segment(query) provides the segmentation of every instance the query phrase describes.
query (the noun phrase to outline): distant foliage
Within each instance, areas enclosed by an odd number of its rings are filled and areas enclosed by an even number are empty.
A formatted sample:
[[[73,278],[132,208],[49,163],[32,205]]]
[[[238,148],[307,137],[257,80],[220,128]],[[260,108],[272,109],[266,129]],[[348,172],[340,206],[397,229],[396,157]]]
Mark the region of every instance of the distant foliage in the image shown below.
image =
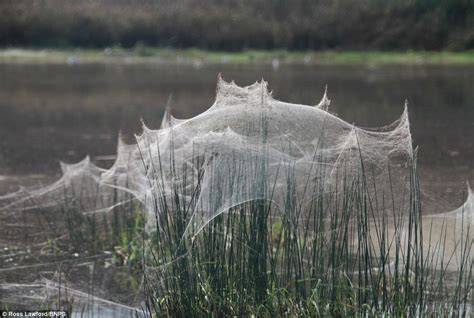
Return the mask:
[[[283,48],[293,50],[319,49],[426,50],[462,50],[474,48],[474,0],[391,0],[387,1],[373,0],[221,0],[98,0],[76,1],[52,0],[2,0],[0,4],[0,46],[25,46],[104,47],[116,45],[130,48],[138,44],[150,46],[195,47],[216,50],[269,49]]]

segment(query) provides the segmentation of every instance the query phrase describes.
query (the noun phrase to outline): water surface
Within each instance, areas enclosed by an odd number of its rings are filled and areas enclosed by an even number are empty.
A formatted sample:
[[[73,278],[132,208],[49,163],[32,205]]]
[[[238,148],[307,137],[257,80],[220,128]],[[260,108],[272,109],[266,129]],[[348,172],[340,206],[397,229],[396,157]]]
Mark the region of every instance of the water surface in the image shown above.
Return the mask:
[[[226,80],[235,80],[238,85],[247,85],[262,78],[267,80],[277,99],[296,103],[317,104],[327,83],[332,102],[330,110],[345,120],[360,126],[378,126],[388,124],[397,119],[402,112],[405,99],[409,100],[409,112],[414,143],[419,147],[419,159],[420,175],[425,204],[425,212],[439,212],[459,206],[465,196],[466,181],[474,182],[474,66],[401,66],[353,65],[349,66],[281,65],[277,70],[268,65],[202,65],[198,67],[190,65],[151,64],[143,65],[112,64],[64,65],[32,65],[0,64],[0,194],[15,190],[19,183],[31,183],[32,178],[40,179],[59,175],[59,161],[74,162],[89,154],[98,165],[111,165],[106,156],[114,154],[119,129],[129,139],[141,131],[140,117],[151,128],[158,128],[170,95],[173,115],[178,118],[186,118],[196,115],[208,108],[214,100],[216,80],[219,71]]]

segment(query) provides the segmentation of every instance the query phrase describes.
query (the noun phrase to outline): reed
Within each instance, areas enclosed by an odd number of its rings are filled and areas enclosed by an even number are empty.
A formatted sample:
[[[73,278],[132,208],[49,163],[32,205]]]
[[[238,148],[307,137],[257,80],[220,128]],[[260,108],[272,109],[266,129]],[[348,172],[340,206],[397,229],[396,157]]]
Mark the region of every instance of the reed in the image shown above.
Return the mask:
[[[158,148],[158,172],[150,175],[150,184],[156,185],[152,200],[154,204],[153,232],[149,239],[143,241],[144,249],[143,265],[147,309],[151,315],[180,316],[321,316],[373,316],[381,314],[392,316],[412,316],[448,314],[454,316],[467,316],[471,311],[469,295],[472,291],[472,257],[470,253],[473,242],[469,233],[463,233],[459,239],[457,251],[461,256],[455,280],[445,279],[452,273],[445,264],[439,264],[439,260],[444,260],[446,235],[437,236],[439,240],[431,239],[431,233],[424,233],[416,160],[416,155],[408,162],[404,182],[405,193],[402,197],[395,192],[391,179],[381,186],[375,181],[377,172],[360,158],[358,171],[343,166],[336,172],[338,183],[309,183],[302,193],[297,193],[294,165],[280,166],[278,173],[285,176],[286,188],[283,206],[276,206],[273,194],[274,184],[268,181],[266,162],[266,137],[263,131],[261,152],[255,157],[249,154],[237,154],[226,164],[219,165],[217,169],[205,170],[205,164],[197,157],[194,165],[200,169],[195,181],[191,168],[176,166],[173,151],[169,158],[163,158]],[[233,206],[224,212],[209,215],[202,206],[218,208],[237,183],[263,198]],[[213,194],[205,204],[198,198],[205,172],[210,179]],[[316,151],[311,169],[319,171],[318,178],[325,180],[327,176]],[[172,191],[167,193],[160,174],[171,174]],[[170,171],[165,171],[161,160],[171,160]],[[205,215],[208,223],[199,222],[199,215]],[[236,183],[233,177],[243,178]],[[251,174],[242,174],[243,168]]]

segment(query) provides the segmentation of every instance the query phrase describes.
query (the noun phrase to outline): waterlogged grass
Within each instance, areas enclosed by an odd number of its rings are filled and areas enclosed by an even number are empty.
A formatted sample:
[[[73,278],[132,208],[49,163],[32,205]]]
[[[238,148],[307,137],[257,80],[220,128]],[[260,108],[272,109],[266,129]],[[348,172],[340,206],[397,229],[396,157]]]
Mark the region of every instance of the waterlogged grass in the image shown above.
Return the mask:
[[[163,188],[158,173],[153,181],[157,186],[153,198],[156,213],[150,223],[156,230],[144,232],[144,220],[140,212],[142,207],[132,204],[123,205],[115,213],[93,217],[81,216],[81,206],[66,205],[63,212],[72,216],[66,218],[68,242],[77,252],[92,248],[95,252],[115,246],[115,263],[131,267],[143,276],[147,311],[154,317],[200,317],[245,316],[266,317],[370,317],[384,315],[392,317],[419,316],[468,316],[472,300],[472,236],[468,233],[460,234],[458,243],[458,269],[452,273],[438,263],[445,258],[446,233],[426,246],[422,237],[430,237],[432,233],[423,232],[416,161],[409,161],[406,171],[406,204],[401,205],[390,185],[372,183],[373,172],[362,164],[357,174],[341,172],[341,182],[326,189],[323,183],[306,188],[304,196],[296,192],[294,172],[292,166],[281,167],[281,174],[287,176],[284,206],[276,207],[272,202],[273,185],[266,176],[266,161],[244,156],[234,158],[236,164],[213,171],[211,183],[215,188],[212,205],[219,205],[220,194],[229,190],[222,176],[235,174],[243,168],[250,172],[241,176],[260,176],[261,182],[247,183],[251,189],[266,198],[241,204],[214,218],[200,231],[194,228],[193,216],[199,209],[198,199],[203,170],[192,180],[184,176],[194,173],[185,165],[182,169],[171,155],[171,170],[162,172],[184,177],[172,178],[172,193],[161,192]],[[63,248],[49,244],[50,253],[54,254]],[[201,157],[196,157],[194,167],[204,167]],[[319,171],[319,156],[314,157],[314,171]],[[321,179],[325,178],[323,169],[318,174]],[[138,290],[138,286],[129,285],[129,289]],[[440,232],[452,231],[443,227]],[[159,172],[163,166],[158,163]]]
[[[193,64],[199,67],[202,63],[217,64],[271,63],[308,64],[435,64],[474,64],[474,51],[454,52],[387,52],[369,51],[365,52],[353,51],[314,51],[300,52],[280,50],[272,51],[265,51],[251,50],[240,52],[207,51],[198,49],[176,49],[148,47],[139,45],[131,49],[125,49],[118,47],[109,48],[104,50],[92,49],[71,49],[67,50],[59,49],[29,49],[9,48],[0,50],[0,63],[51,63],[55,64],[74,63],[173,63]]]
[[[419,187],[416,168],[416,159],[409,160],[405,178],[406,195],[399,199],[388,179],[386,184],[375,183],[372,169],[361,161],[358,173],[339,171],[340,182],[330,185],[319,183],[305,189],[303,196],[296,192],[296,180],[291,165],[282,167],[280,173],[286,176],[285,198],[283,206],[277,207],[273,204],[273,184],[268,181],[266,161],[244,155],[234,157],[234,163],[211,172],[211,186],[214,190],[210,206],[219,206],[222,193],[232,193],[232,181],[228,184],[224,175],[239,175],[239,180],[262,199],[240,204],[212,218],[203,229],[194,219],[200,212],[200,204],[197,199],[200,190],[201,176],[187,184],[185,176],[193,172],[175,163],[173,154],[169,173],[181,181],[171,184],[172,194],[157,190],[153,199],[156,211],[153,222],[157,231],[146,241],[144,250],[145,284],[148,311],[157,316],[182,317],[244,316],[267,317],[350,317],[387,315],[391,317],[420,316],[465,316],[469,314],[472,286],[471,236],[465,232],[458,241],[459,265],[454,282],[445,278],[450,274],[444,266],[439,266],[439,259],[444,259],[446,236],[427,244],[423,237],[429,237],[432,233],[423,233]],[[315,154],[313,170],[320,171],[319,180],[325,180],[325,174]],[[164,190],[158,174],[151,182]],[[204,167],[198,157],[194,167]],[[248,173],[238,174],[244,168]],[[161,171],[161,161],[156,168]]]
[[[171,153],[161,154],[159,149],[139,149],[142,158],[154,158],[152,165],[144,165],[154,189],[151,200],[154,213],[145,233],[145,222],[140,211],[144,208],[129,201],[106,214],[83,214],[88,202],[67,199],[57,215],[64,217],[64,227],[56,228],[46,213],[41,224],[52,226],[51,242],[46,245],[50,255],[73,246],[75,252],[115,250],[114,262],[137,269],[142,276],[147,311],[154,317],[209,317],[238,316],[273,317],[367,317],[384,315],[389,317],[442,316],[467,316],[472,313],[472,233],[460,231],[456,244],[456,271],[448,271],[444,261],[451,252],[447,247],[447,232],[454,230],[442,224],[440,233],[424,232],[416,158],[408,158],[403,168],[403,194],[395,192],[391,177],[382,182],[376,181],[375,168],[363,162],[353,163],[348,172],[343,165],[335,182],[312,182],[316,180],[328,180],[321,151],[316,151],[311,168],[313,180],[304,180],[304,193],[298,191],[295,167],[291,164],[281,166],[278,171],[284,178],[283,198],[273,199],[275,185],[269,178],[266,156],[266,118],[262,118],[261,154],[239,153],[226,164],[217,165],[214,170],[206,169],[209,164],[200,156],[192,156],[192,165],[184,165]],[[210,217],[200,210],[203,202],[198,200],[204,175],[213,191],[206,206],[219,207],[225,202],[227,193],[234,193],[234,177],[259,199],[235,205],[224,213]],[[53,238],[64,237],[64,246],[55,245]],[[201,213],[208,222],[203,228],[197,217]],[[387,175],[391,176],[394,168],[387,165]],[[425,244],[432,235],[437,238]],[[273,201],[283,202],[278,208]],[[169,150],[174,148],[171,137]],[[165,184],[163,174],[169,177]],[[161,160],[171,160],[164,165]],[[80,194],[66,197],[78,198]]]

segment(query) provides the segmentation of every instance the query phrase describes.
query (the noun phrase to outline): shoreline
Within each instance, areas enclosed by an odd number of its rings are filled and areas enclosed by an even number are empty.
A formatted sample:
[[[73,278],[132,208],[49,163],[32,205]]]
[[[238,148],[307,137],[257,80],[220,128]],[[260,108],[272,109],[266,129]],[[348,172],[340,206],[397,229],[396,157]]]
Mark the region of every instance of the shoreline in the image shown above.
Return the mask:
[[[254,50],[239,52],[208,51],[197,49],[178,49],[143,47],[136,47],[131,49],[115,48],[101,49],[43,49],[5,48],[0,49],[0,64],[27,64],[31,63],[46,64],[105,64],[109,63],[128,64],[190,64],[198,67],[204,64],[270,64],[277,68],[280,64],[333,65],[379,64],[390,65],[474,65],[474,51],[456,52],[421,52],[417,51],[403,52],[391,52],[369,51],[365,52],[347,51],[304,51],[300,52],[279,50],[275,51],[258,51]]]

